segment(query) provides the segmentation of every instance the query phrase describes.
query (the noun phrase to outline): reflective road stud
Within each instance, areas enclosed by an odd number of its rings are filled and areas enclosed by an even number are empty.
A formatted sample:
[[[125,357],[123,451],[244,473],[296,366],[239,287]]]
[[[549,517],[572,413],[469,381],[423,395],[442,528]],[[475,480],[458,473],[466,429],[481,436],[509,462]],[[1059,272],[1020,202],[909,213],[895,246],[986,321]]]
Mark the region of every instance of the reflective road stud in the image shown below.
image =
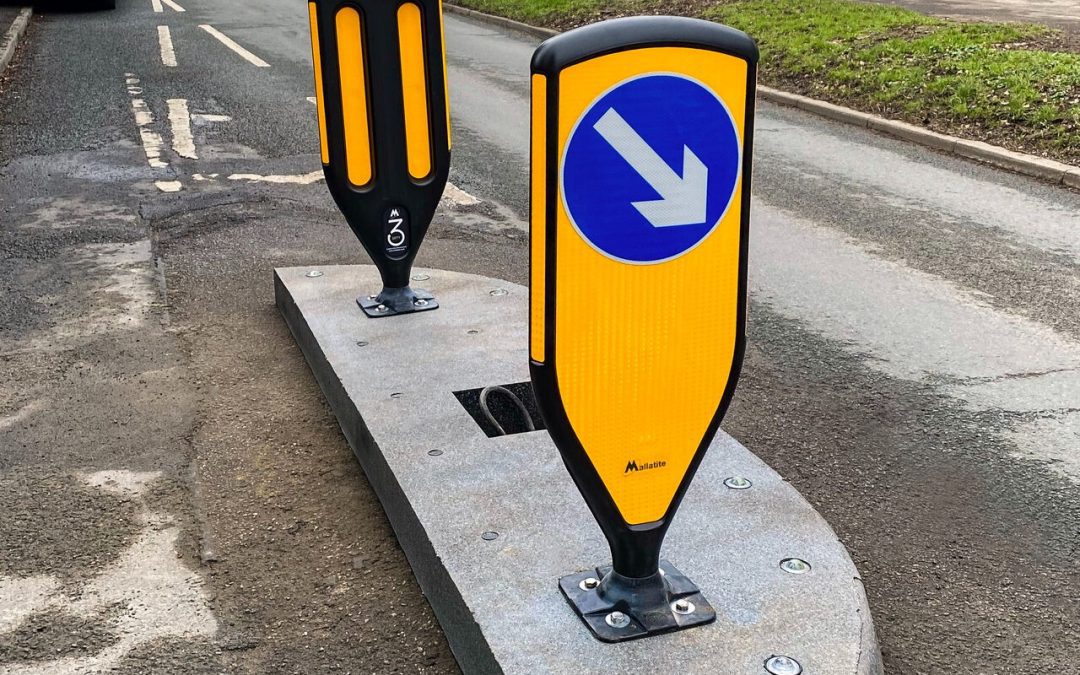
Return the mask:
[[[715,620],[715,613],[696,585],[659,555],[663,539],[684,493],[716,431],[733,393],[743,354],[752,139],[757,48],[742,32],[709,22],[671,17],[639,17],[602,22],[557,36],[540,46],[533,58],[532,148],[531,371],[539,407],[568,469],[610,544],[613,564],[562,578],[559,587],[598,639],[613,642],[686,628]],[[616,614],[629,616],[629,622],[608,620]]]
[[[328,186],[351,228],[381,272],[384,288],[377,296],[362,295],[357,302],[368,316],[379,317],[438,308],[438,303],[426,292],[409,288],[411,266],[443,192],[448,176],[451,143],[449,124],[441,4],[438,0],[407,0],[399,3],[382,0],[315,0],[308,5],[311,30],[320,135],[320,151]]]

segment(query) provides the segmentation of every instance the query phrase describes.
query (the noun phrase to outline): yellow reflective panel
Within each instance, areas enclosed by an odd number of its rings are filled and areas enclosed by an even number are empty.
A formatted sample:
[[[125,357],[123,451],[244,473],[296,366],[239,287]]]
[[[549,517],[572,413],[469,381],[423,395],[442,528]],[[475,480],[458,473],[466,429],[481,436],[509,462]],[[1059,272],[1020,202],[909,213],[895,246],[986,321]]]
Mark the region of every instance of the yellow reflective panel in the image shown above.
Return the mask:
[[[432,167],[427,81],[421,12],[417,4],[407,3],[400,6],[397,13],[403,94],[408,172],[415,179],[423,179],[430,175]]]
[[[601,254],[582,238],[571,222],[560,197],[556,225],[555,314],[556,375],[564,407],[575,432],[626,521],[632,525],[657,521],[665,515],[721,400],[731,370],[737,336],[741,214],[741,177],[730,208],[713,233],[694,249],[667,262],[645,265],[626,264]],[[649,73],[680,73],[697,80],[722,98],[733,117],[741,145],[744,139],[748,65],[740,59],[711,51],[666,46],[615,53],[569,67],[559,75],[559,146],[561,159],[575,123],[598,97],[622,80]]]
[[[547,117],[546,113],[547,93],[547,80],[544,75],[532,75],[532,113],[531,164],[532,189],[531,194],[531,269],[530,292],[531,317],[530,324],[531,345],[530,354],[533,361],[544,362],[546,251],[547,230],[546,225],[547,148],[546,141]]]
[[[452,139],[450,109],[450,101],[448,85],[445,40],[445,33],[443,7],[442,0],[439,1],[440,24],[440,29],[442,48],[443,65],[444,87],[444,97],[446,112],[447,136],[448,149],[452,147]]]
[[[309,3],[309,13],[315,84],[321,152],[321,159],[323,164],[329,164],[329,151],[326,124],[321,57],[317,19],[317,11],[315,3]]]
[[[373,174],[369,117],[361,19],[359,12],[350,6],[338,11],[336,18],[339,64],[348,174],[350,182],[357,187],[363,187],[371,181]]]

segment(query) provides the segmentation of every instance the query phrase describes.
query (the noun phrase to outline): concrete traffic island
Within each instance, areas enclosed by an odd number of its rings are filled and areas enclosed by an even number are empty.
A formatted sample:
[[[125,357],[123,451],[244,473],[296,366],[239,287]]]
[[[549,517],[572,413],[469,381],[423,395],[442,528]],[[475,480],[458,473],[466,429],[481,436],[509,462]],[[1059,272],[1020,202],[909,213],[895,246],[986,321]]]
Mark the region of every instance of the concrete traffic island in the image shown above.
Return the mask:
[[[558,579],[608,559],[608,547],[546,431],[489,437],[454,393],[528,381],[528,289],[495,279],[436,270],[415,270],[413,279],[440,298],[439,310],[370,320],[356,307],[356,294],[378,286],[381,276],[372,265],[275,269],[276,300],[381,503],[465,673],[767,673],[766,663],[776,656],[790,657],[808,674],[880,673],[882,669],[873,627],[859,573],[829,526],[789,484],[734,439],[720,431],[708,452],[672,526],[663,551],[664,558],[691,577],[718,612],[715,623],[681,632],[613,645],[596,641],[559,592]],[[791,661],[773,660],[773,673],[798,673]]]

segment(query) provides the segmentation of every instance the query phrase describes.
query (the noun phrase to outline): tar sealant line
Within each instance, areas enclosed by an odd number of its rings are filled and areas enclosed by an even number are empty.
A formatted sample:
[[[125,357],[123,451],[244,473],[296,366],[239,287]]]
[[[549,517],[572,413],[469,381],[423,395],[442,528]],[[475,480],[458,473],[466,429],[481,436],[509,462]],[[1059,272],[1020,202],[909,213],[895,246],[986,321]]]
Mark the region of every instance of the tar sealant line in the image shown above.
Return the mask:
[[[177,63],[170,30],[168,26],[158,26],[158,34],[161,57],[162,64],[167,67],[176,67]]]
[[[198,159],[194,140],[190,125],[191,119],[187,99],[168,99],[167,103],[169,111],[169,117],[173,139],[172,147],[179,156],[190,159]]]
[[[212,26],[203,24],[198,27],[203,30],[250,63],[258,67],[266,68],[271,66],[266,62],[258,57]],[[164,0],[163,1],[168,2],[171,0]]]

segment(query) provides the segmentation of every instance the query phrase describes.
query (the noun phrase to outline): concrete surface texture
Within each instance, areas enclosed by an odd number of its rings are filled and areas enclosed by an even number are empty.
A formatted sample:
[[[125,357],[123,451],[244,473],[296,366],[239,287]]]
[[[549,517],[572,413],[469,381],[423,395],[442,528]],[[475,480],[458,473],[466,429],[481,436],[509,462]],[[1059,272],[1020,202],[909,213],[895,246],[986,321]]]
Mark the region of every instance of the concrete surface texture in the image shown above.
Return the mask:
[[[5,589],[18,587],[19,627],[0,633],[0,669],[31,663],[47,673],[57,659],[109,656],[115,615],[137,612],[123,601],[90,616],[54,609],[47,590],[59,583],[69,608],[122,563],[146,531],[143,513],[170,515],[180,530],[173,555],[197,576],[218,630],[211,636],[178,620],[173,634],[141,643],[115,665],[118,673],[454,673],[457,665],[377,501],[275,306],[271,269],[299,265],[364,263],[365,258],[321,182],[305,6],[296,1],[120,0],[116,12],[36,12],[0,92],[0,571]],[[1056,673],[1063,655],[1080,653],[1076,568],[1080,527],[1080,386],[1075,356],[1080,337],[1080,267],[1076,253],[1080,195],[788,108],[762,104],[758,111],[748,359],[725,428],[794,485],[832,526],[862,573],[888,672]],[[446,22],[454,133],[453,184],[419,255],[424,266],[528,283],[528,60],[538,40],[449,16]],[[135,500],[89,485],[82,476],[102,471],[162,474]],[[270,65],[259,68],[198,26],[209,24]],[[177,66],[164,62],[160,26],[168,26]],[[150,166],[147,146],[166,167]]]
[[[880,673],[880,659],[859,573],[829,527],[790,485],[731,437],[721,432],[712,445],[670,531],[664,554],[702,589],[718,613],[716,623],[677,633],[612,646],[593,639],[556,586],[559,577],[610,563],[607,545],[545,431],[488,438],[452,393],[528,380],[528,289],[499,280],[436,270],[417,270],[442,306],[436,311],[382,320],[370,320],[356,309],[355,297],[381,285],[374,266],[331,267],[303,268],[276,269],[278,304],[378,495],[465,672],[547,673],[672,672],[756,672],[775,654],[790,656],[812,673]],[[796,557],[811,563],[811,572],[797,576],[781,570],[780,561]],[[754,484],[749,490],[729,490],[723,481],[732,475],[747,478]]]

